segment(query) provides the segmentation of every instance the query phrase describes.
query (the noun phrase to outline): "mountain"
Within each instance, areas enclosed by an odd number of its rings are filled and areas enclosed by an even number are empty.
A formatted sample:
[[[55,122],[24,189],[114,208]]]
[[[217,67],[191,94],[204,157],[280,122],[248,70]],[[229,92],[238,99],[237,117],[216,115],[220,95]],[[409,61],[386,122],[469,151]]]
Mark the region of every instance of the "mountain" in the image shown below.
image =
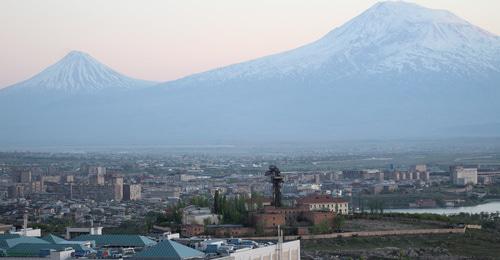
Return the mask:
[[[299,80],[319,77],[326,82],[333,82],[341,79],[371,76],[398,75],[405,73],[433,74],[440,73],[448,73],[459,78],[469,78],[476,81],[478,77],[497,76],[500,71],[500,38],[466,21],[447,11],[430,9],[412,3],[387,1],[379,3],[340,27],[333,30],[317,41],[294,50],[191,76],[181,81],[193,80],[198,82],[209,81],[224,82],[230,80],[250,79],[250,80],[294,78]]]
[[[151,86],[157,83],[142,80],[134,79],[121,74],[96,60],[88,54],[80,51],[72,51],[59,61],[31,78],[27,80],[6,88],[6,91],[25,92],[23,93],[32,92],[45,93],[49,92],[52,94],[56,93],[69,95],[97,93],[102,91],[117,90],[127,90]]]
[[[0,89],[0,120],[4,122],[0,127],[0,144],[41,144],[45,145],[57,143],[60,138],[66,137],[64,143],[70,143],[77,140],[81,131],[94,124],[93,120],[107,112],[98,110],[101,104],[113,104],[110,109],[118,109],[122,106],[116,102],[123,96],[157,84],[156,82],[134,79],[119,73],[96,60],[88,54],[78,51],[72,51],[59,61],[36,75],[22,82]],[[75,124],[75,120],[89,125],[70,130],[65,128]]]
[[[316,41],[293,50],[193,75],[174,81],[106,96],[94,95],[86,99],[70,97],[36,107],[24,101],[23,106],[8,116],[0,114],[0,120],[10,123],[1,127],[0,143],[10,143],[91,144],[188,144],[284,142],[319,142],[350,139],[437,138],[463,136],[491,136],[500,133],[500,121],[497,114],[500,110],[500,38],[475,26],[447,11],[430,9],[406,2],[381,2]],[[21,110],[27,112],[21,121],[17,113]],[[82,81],[86,76],[77,78]],[[81,75],[93,75],[88,72]]]
[[[236,140],[240,139],[287,141],[375,138],[398,138],[439,136],[471,134],[471,129],[478,126],[497,126],[500,120],[496,119],[500,106],[495,100],[500,97],[500,38],[444,10],[436,10],[405,2],[380,2],[345,24],[333,30],[317,41],[289,51],[189,76],[179,80],[165,83],[151,90],[157,99],[155,109],[169,115],[169,121],[182,126],[182,133],[166,127],[168,134],[187,141],[190,136],[203,136],[207,139]],[[485,133],[500,130],[494,129],[476,131]],[[174,110],[169,107],[176,107],[175,115],[168,112]],[[199,126],[203,126],[200,134]]]

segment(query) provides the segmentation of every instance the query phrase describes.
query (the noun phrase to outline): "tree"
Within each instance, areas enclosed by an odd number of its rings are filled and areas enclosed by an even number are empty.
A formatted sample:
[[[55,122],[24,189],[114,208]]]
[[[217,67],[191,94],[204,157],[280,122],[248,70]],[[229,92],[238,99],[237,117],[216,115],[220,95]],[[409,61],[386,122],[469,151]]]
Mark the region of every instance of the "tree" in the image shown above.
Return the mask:
[[[329,232],[330,230],[330,225],[329,225],[327,220],[324,220],[318,224],[314,225],[310,228],[311,233],[316,234],[324,234]]]
[[[193,205],[200,207],[209,207],[209,199],[204,196],[194,196],[196,197],[192,197],[190,201],[190,204]]]
[[[214,196],[214,201],[213,210],[215,214],[220,214],[220,197],[219,190],[216,190]]]
[[[222,222],[228,224],[246,224],[248,219],[248,212],[245,206],[245,200],[243,197],[233,198],[228,199],[224,196],[221,203],[220,210],[222,217]]]
[[[337,215],[333,221],[333,226],[335,230],[341,230],[345,222],[345,218],[341,215]]]

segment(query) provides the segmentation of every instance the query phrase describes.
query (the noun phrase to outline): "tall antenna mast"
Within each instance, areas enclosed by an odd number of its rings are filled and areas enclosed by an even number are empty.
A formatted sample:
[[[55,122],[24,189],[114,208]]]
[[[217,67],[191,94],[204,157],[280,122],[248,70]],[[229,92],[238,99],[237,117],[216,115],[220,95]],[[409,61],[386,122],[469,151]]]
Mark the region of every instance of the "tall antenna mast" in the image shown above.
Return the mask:
[[[267,170],[265,174],[267,176],[271,176],[271,181],[273,185],[273,206],[277,207],[281,207],[282,203],[281,202],[281,185],[284,181],[280,171],[275,165],[271,165],[270,164],[268,172]]]

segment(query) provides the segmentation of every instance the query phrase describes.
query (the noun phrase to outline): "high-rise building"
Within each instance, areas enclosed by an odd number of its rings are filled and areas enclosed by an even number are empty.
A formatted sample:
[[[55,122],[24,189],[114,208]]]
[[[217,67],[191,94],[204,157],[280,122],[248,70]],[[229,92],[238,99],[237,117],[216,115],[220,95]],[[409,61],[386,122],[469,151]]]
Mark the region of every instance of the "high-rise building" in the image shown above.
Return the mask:
[[[420,165],[415,165],[414,170],[418,172],[426,172],[427,170],[427,168],[425,164],[418,164]]]
[[[117,177],[113,177],[112,181],[112,185],[114,193],[114,200],[121,201],[123,198],[123,177],[115,176]]]
[[[93,178],[91,182],[93,184],[100,185],[104,185],[105,183],[106,168],[101,166],[96,166],[98,167],[90,167],[89,169],[89,173]]]
[[[23,198],[24,196],[24,185],[20,184],[15,184],[13,185],[8,187],[8,197],[11,198]]]
[[[30,183],[32,180],[32,175],[31,171],[27,170],[29,171],[22,171],[18,173],[18,182],[23,183]]]
[[[429,182],[430,180],[430,173],[427,171],[423,171],[425,172],[420,172],[420,179],[426,182]]]
[[[458,185],[470,185],[468,184],[476,185],[478,182],[477,168],[466,168],[462,166],[453,166],[449,168],[451,169],[450,170],[453,184]]]
[[[65,180],[66,183],[72,183],[76,180],[74,180],[74,175],[70,174],[71,175],[66,175]]]
[[[129,201],[140,200],[141,198],[141,185],[139,184],[127,184],[123,185],[123,200]]]

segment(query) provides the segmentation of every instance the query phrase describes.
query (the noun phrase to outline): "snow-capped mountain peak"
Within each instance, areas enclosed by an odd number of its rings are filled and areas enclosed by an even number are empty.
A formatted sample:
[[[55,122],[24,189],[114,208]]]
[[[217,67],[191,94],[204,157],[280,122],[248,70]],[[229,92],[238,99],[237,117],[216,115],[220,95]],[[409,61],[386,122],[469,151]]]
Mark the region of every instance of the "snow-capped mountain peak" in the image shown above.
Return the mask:
[[[213,80],[222,81],[245,78],[281,78],[291,76],[301,79],[327,77],[327,81],[363,75],[378,75],[388,73],[437,73],[445,71],[460,77],[467,77],[472,72],[483,76],[500,72],[500,38],[472,24],[448,11],[427,8],[416,4],[402,1],[386,1],[378,3],[339,27],[332,30],[319,40],[293,50],[199,74],[187,78],[197,81]]]
[[[80,51],[71,51],[59,61],[44,70],[38,74],[27,80],[9,87],[8,89],[27,90],[44,92],[45,91],[55,91],[69,94],[84,93],[91,93],[111,89],[125,90],[153,85],[156,83],[131,78],[121,74],[101,63],[88,54]]]

